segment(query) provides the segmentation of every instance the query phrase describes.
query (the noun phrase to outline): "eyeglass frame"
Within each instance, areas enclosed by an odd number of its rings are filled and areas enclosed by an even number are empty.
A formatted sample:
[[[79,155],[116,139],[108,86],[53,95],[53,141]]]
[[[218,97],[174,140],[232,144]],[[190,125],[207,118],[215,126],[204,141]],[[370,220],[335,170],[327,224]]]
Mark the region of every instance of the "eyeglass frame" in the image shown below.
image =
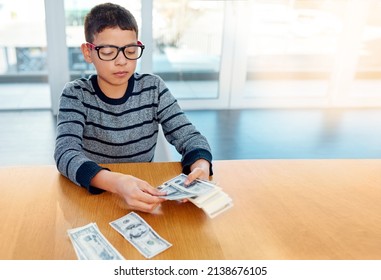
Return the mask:
[[[96,50],[97,52],[98,58],[103,61],[112,61],[116,59],[121,51],[126,59],[131,60],[138,60],[142,55],[145,48],[145,46],[141,41],[137,41],[137,44],[131,44],[120,47],[113,45],[100,45],[98,46],[92,43],[88,42],[86,42],[86,45],[92,49]],[[106,47],[110,47],[118,49],[117,50],[117,52],[114,58],[108,60],[102,59],[99,53],[99,50]],[[139,47],[141,48],[141,52],[138,58],[131,58],[127,57],[125,53],[125,49],[129,47]]]

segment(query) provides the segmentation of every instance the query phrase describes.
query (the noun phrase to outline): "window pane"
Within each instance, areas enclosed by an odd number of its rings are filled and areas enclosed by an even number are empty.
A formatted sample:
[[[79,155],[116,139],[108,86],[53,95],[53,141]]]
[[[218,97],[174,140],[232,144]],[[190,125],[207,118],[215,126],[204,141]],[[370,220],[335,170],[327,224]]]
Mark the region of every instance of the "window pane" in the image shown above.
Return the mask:
[[[47,65],[46,54],[47,48],[45,24],[45,17],[44,0],[0,0],[0,110],[7,109],[47,109],[51,107],[50,94],[47,82]]]
[[[343,29],[345,9],[348,0],[326,1],[304,0],[277,0],[271,1],[258,0],[249,2],[250,13],[249,24],[252,28],[247,31],[249,35],[248,46],[248,60],[247,81],[245,91],[247,97],[254,96],[268,97],[272,96],[283,97],[291,96],[316,97],[323,96],[327,93],[328,83],[334,64],[338,48],[339,39]]]
[[[362,32],[361,44],[358,61],[356,69],[355,80],[351,89],[353,96],[372,98],[372,97],[381,98],[381,92],[380,90],[381,86],[381,16],[380,18],[381,10],[381,1],[372,1],[366,12],[366,22]]]
[[[164,79],[174,95],[178,98],[183,99],[208,98],[218,98],[218,84],[220,64],[222,33],[223,29],[224,1],[160,0],[154,0],[153,19],[154,55],[153,56],[153,71]]]
[[[28,76],[44,73],[46,74],[46,42],[45,19],[44,0],[32,0],[28,1],[22,0],[14,0],[12,1],[0,0],[0,75],[4,75],[1,81],[6,82],[11,80],[9,75],[17,75],[19,80],[28,80]]]

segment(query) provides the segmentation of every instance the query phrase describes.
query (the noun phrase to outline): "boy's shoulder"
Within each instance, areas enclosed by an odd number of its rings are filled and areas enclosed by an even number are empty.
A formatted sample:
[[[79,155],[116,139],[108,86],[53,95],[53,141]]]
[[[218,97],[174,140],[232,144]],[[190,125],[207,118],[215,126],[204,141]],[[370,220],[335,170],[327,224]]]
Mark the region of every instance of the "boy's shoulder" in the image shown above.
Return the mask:
[[[135,82],[150,82],[157,83],[164,82],[163,79],[159,76],[155,74],[149,73],[143,73],[143,74],[135,72],[134,75]]]
[[[67,83],[65,87],[68,88],[74,88],[78,89],[80,88],[84,88],[88,90],[93,90],[92,80],[93,76],[89,76],[88,78],[79,78],[74,80]]]
[[[159,76],[155,74],[148,74],[146,73],[142,74],[138,73],[134,73],[134,79],[135,89],[149,88],[158,89],[162,89],[167,87],[163,79]]]
[[[92,79],[94,79],[94,76],[90,76],[87,78],[79,78],[74,80],[67,83],[66,84],[64,88],[63,94],[74,96],[78,98],[82,99],[85,97],[82,95],[86,95],[89,93],[94,96],[95,90],[93,86]]]

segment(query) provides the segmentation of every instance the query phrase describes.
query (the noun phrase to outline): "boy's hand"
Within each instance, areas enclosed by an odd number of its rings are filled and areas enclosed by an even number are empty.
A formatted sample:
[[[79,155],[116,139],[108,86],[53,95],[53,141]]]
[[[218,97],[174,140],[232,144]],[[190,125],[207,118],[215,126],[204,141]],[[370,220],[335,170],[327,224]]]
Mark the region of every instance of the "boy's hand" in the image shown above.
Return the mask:
[[[209,176],[210,164],[207,160],[203,159],[199,159],[191,165],[190,170],[192,171],[188,174],[187,178],[184,183],[186,184],[184,185],[188,185],[191,183],[196,179],[207,180],[209,180]]]
[[[146,212],[153,212],[165,199],[157,197],[158,196],[166,195],[165,193],[158,190],[150,185],[145,181],[129,175],[122,175],[117,181],[116,189],[116,193],[120,195],[126,202],[130,208],[136,210]]]
[[[146,182],[133,176],[115,172],[104,170],[102,170],[92,179],[91,184],[94,186],[110,192],[115,193],[122,197],[129,207],[132,209],[144,212],[153,212],[165,199],[157,197],[166,195],[166,193],[158,190]]]
[[[209,176],[210,164],[207,160],[201,159],[199,159],[191,165],[190,169],[191,171],[188,175],[186,180],[184,182],[185,185],[188,185],[192,183],[195,179],[208,180],[209,180]],[[188,201],[188,199],[184,199],[180,201],[184,203]]]

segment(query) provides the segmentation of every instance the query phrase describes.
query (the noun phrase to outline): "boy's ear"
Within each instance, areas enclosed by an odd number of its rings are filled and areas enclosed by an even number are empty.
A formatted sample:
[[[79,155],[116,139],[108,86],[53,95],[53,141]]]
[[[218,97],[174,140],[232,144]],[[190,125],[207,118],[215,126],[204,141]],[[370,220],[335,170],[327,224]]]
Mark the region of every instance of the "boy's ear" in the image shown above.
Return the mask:
[[[81,50],[85,60],[88,63],[92,63],[91,55],[91,51],[89,47],[86,43],[83,43],[81,46]]]

